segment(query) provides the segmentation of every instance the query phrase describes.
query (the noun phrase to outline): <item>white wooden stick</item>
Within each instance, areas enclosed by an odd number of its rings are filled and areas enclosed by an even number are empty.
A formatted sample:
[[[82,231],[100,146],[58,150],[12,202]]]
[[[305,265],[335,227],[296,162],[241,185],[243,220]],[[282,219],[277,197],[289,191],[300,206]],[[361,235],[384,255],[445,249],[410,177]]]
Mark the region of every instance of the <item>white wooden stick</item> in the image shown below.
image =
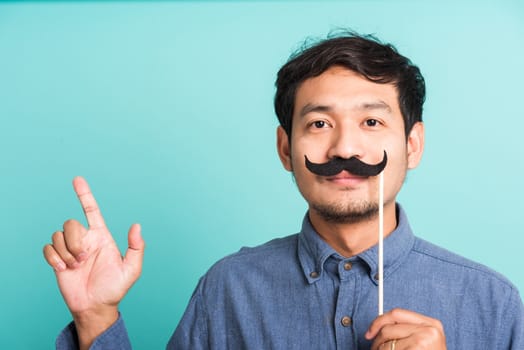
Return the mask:
[[[383,170],[379,175],[379,231],[378,254],[378,312],[379,316],[384,313],[383,298],[384,291],[383,288],[383,244],[384,234],[383,230],[384,226],[384,215],[383,211],[384,201],[384,181]]]

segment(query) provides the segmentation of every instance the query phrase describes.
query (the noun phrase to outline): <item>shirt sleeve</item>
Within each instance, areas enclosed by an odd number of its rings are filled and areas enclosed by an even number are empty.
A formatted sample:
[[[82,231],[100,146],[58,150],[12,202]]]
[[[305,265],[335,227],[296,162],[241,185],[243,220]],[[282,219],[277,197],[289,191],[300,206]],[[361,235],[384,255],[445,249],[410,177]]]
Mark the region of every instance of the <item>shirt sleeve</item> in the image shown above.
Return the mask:
[[[207,313],[204,306],[202,294],[203,277],[199,282],[199,283],[192,296],[189,304],[185,311],[183,316],[169,341],[167,348],[169,350],[202,350],[209,349],[209,343],[207,327]]]
[[[517,289],[513,288],[503,311],[503,318],[498,327],[498,334],[497,349],[504,350],[517,350],[524,349],[524,305]]]
[[[511,329],[512,336],[511,337],[511,345],[510,349],[513,350],[524,349],[524,306],[521,298],[517,290],[515,288],[512,296],[512,300],[510,303],[510,307],[514,308],[515,312],[515,317]]]
[[[108,329],[98,337],[94,341],[89,350],[128,350],[132,349],[124,322],[120,314],[118,320]],[[56,350],[75,350],[79,348],[77,335],[75,326],[72,321],[59,335],[56,341]]]

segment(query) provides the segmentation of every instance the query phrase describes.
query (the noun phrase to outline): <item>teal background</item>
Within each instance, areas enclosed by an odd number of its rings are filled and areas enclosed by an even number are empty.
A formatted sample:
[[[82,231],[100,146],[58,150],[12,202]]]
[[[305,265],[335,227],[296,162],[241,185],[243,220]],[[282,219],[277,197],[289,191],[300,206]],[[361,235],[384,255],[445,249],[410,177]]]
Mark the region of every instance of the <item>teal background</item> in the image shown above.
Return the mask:
[[[349,27],[390,41],[421,68],[429,88],[425,107],[426,151],[422,165],[411,173],[400,197],[417,235],[498,270],[524,290],[522,267],[522,175],[524,114],[522,92],[524,52],[524,4],[519,1],[314,1],[6,2],[0,3],[0,227],[1,236],[0,345],[2,349],[54,349],[54,338],[70,318],[58,291],[52,270],[47,266],[40,251],[67,218],[84,219],[70,183],[75,174],[87,177],[119,246],[126,248],[126,231],[132,222],[141,222],[147,247],[143,274],[121,305],[135,349],[163,349],[182,313],[199,277],[218,259],[246,245],[250,246],[298,231],[306,207],[287,172],[281,166],[275,150],[276,119],[272,107],[276,71],[307,36],[320,37],[336,27]]]

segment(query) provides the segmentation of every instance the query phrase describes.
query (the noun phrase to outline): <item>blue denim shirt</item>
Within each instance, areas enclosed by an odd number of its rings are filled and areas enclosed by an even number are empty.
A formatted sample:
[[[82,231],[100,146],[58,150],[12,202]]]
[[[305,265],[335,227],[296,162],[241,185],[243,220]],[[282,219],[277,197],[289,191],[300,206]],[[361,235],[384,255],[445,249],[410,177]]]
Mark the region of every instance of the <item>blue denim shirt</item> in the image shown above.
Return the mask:
[[[311,225],[306,214],[300,234],[274,240],[255,248],[246,248],[217,262],[201,279],[179,324],[167,345],[168,349],[368,349],[372,343],[364,338],[364,334],[377,315],[377,246],[353,257],[345,259],[320,238]],[[517,289],[502,276],[481,265],[474,263],[435,246],[414,236],[403,210],[398,206],[398,227],[384,242],[384,307],[386,311],[398,307],[411,310],[440,320],[444,326],[448,349],[467,350],[524,349],[524,308]],[[98,338],[92,349],[126,349],[130,346],[121,340],[126,330],[120,318],[109,330]],[[71,328],[64,331],[57,341],[57,349],[70,349],[72,344]]]

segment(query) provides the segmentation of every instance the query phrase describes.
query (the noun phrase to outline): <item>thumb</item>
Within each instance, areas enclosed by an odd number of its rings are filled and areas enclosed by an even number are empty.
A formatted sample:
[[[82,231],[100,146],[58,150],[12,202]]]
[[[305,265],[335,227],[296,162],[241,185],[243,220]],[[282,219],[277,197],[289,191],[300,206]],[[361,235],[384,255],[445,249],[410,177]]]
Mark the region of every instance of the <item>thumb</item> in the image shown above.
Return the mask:
[[[132,282],[136,281],[141,274],[144,252],[145,247],[145,243],[141,235],[141,226],[138,224],[133,224],[129,230],[128,235],[128,247],[123,261],[125,269],[129,276]]]

